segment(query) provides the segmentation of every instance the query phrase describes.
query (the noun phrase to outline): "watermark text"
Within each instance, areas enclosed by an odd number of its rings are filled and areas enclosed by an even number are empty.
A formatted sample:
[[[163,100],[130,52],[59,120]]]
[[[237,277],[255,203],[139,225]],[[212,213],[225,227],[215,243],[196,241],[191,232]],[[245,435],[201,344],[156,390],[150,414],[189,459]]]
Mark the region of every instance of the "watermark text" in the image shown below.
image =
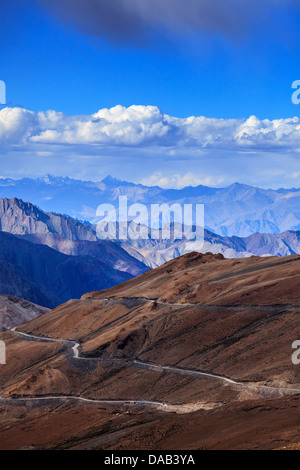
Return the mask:
[[[191,241],[197,241],[198,247],[204,242],[204,204],[182,204],[174,203],[170,205],[166,203],[146,205],[142,204],[133,204],[128,206],[127,196],[119,196],[118,207],[116,207],[112,204],[101,204],[98,208],[96,214],[98,220],[97,227],[97,235],[99,239],[122,240],[168,240],[172,239],[177,240],[183,239]]]
[[[0,365],[5,365],[6,363],[6,346],[4,342],[2,341],[0,341]]]
[[[292,358],[292,363],[295,365],[299,365],[300,363],[300,340],[297,340],[292,343],[292,349],[293,349],[297,350],[293,353]]]
[[[5,105],[6,103],[6,86],[4,81],[0,80],[0,105]]]
[[[292,103],[296,105],[299,105],[300,103],[300,80],[295,80],[292,84],[292,89],[293,89],[297,90],[292,94]]]

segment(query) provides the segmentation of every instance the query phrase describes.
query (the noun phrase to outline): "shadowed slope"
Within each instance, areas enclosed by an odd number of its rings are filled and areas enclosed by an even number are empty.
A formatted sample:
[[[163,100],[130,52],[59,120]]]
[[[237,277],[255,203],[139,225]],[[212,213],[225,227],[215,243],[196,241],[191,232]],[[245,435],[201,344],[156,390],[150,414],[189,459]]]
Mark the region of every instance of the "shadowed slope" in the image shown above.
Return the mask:
[[[115,270],[104,263],[89,256],[67,256],[43,245],[37,245],[0,231],[0,293],[17,296],[46,307],[52,308],[72,298],[78,298],[85,292],[92,289],[100,289],[104,287],[109,287],[132,277],[130,274]]]

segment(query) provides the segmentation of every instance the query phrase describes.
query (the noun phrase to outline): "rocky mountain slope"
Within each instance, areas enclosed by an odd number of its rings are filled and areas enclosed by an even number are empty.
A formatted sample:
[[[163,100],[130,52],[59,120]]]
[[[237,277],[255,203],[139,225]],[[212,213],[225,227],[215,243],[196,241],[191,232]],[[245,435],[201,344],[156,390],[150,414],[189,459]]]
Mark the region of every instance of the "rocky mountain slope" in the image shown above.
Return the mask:
[[[0,295],[0,331],[8,330],[14,327],[20,326],[20,325],[38,317],[39,316],[49,311],[49,309],[40,306],[24,300],[17,297],[4,295]]]
[[[93,289],[99,289],[112,286],[131,278],[131,274],[113,269],[112,267],[90,256],[67,256],[46,246],[34,244],[10,234],[0,231],[0,294],[13,295],[46,307],[52,308],[72,298],[78,298],[84,293]]]
[[[44,212],[32,204],[13,197],[12,199],[0,199],[0,230],[16,235],[33,243],[46,245],[62,253],[72,256],[90,256],[116,270],[127,272],[134,276],[143,273],[147,269],[145,265],[131,256],[118,245],[111,242],[105,242],[98,240],[94,228],[88,225],[66,216]]]
[[[30,203],[16,198],[10,199],[0,199],[0,219],[1,223],[0,228],[3,231],[19,235],[32,234],[36,233],[41,234],[53,233],[58,234],[67,239],[74,240],[87,240],[94,241],[97,239],[95,234],[91,227],[69,217],[51,213],[45,213],[36,206]]]
[[[291,359],[293,341],[298,338],[300,303],[300,257],[226,259],[221,255],[191,253],[108,290],[86,294],[79,300],[71,301],[13,331],[1,333],[0,337],[7,344],[7,363],[0,378],[3,423],[0,431],[1,445],[7,449],[27,448],[44,449],[176,449],[271,449],[299,443],[299,423],[296,411],[300,400],[299,366],[293,365]],[[47,433],[41,432],[47,422]]]
[[[48,246],[61,253],[71,256],[89,256],[106,264],[116,270],[124,272],[134,276],[136,276],[148,270],[146,264],[130,254],[118,244],[108,240],[106,241],[99,240],[95,241],[79,240],[69,240],[64,238],[60,235],[51,233],[45,234],[40,234],[29,234],[17,237],[29,241],[32,243],[40,244]]]

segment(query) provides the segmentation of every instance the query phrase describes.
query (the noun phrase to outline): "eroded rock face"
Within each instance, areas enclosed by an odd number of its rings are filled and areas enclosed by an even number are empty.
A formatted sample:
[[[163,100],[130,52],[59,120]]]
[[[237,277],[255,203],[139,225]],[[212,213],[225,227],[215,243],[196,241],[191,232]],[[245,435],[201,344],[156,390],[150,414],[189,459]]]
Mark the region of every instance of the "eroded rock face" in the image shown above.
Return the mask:
[[[4,295],[0,295],[0,331],[8,330],[14,327],[16,327],[34,319],[43,314],[49,311],[49,309],[40,306],[19,298],[14,296]]]
[[[108,267],[136,276],[144,272],[148,269],[142,262],[133,257],[119,245],[110,241],[102,241],[97,239],[94,228],[69,217],[61,215],[44,212],[34,205],[16,198],[11,199],[0,199],[0,230],[15,235],[33,243],[48,246],[61,253],[71,256],[88,256],[108,265]]]
[[[76,220],[69,217],[57,214],[49,213],[44,212],[29,202],[25,202],[20,199],[15,198],[9,199],[0,199],[0,230],[18,235],[55,233],[69,240],[83,240],[96,241],[96,234],[92,228]]]

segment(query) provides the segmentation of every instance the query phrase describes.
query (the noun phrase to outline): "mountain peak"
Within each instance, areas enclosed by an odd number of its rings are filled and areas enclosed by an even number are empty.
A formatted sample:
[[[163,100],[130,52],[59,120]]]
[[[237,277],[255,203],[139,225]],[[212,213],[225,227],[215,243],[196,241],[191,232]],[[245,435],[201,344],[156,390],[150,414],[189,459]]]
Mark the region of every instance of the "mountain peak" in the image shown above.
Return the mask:
[[[48,175],[36,179],[37,182],[46,183],[46,184],[57,183],[63,183],[67,182],[71,180],[71,178],[67,177],[57,177],[53,175],[49,174],[46,174]]]
[[[204,253],[194,252],[190,252],[171,260],[162,266],[161,269],[164,270],[166,269],[174,272],[179,271],[184,271],[192,266],[201,264],[212,263],[216,261],[220,261],[225,260],[224,256],[220,253],[216,254],[210,252]]]
[[[114,186],[127,185],[132,185],[132,183],[120,180],[120,179],[115,178],[110,175],[106,176],[101,182],[105,184],[107,186],[116,187]]]

